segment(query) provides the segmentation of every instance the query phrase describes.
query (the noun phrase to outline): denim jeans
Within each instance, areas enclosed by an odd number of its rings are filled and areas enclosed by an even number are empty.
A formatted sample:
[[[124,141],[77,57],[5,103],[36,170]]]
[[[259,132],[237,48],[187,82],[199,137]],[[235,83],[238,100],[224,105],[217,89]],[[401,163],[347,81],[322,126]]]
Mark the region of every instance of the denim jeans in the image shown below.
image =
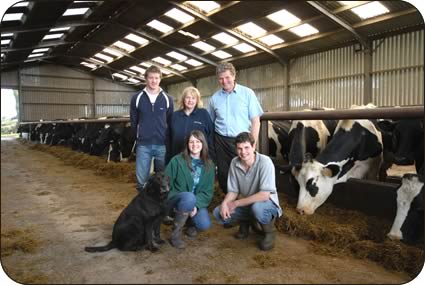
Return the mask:
[[[220,206],[216,207],[213,212],[213,215],[220,224],[237,224],[241,221],[250,221],[255,218],[259,223],[264,224],[269,224],[274,217],[278,217],[278,207],[270,200],[266,200],[268,201],[256,202],[250,205],[236,208],[234,213],[231,214],[230,218],[225,220],[221,217],[220,212]]]
[[[196,197],[193,193],[189,192],[183,192],[176,194],[172,199],[168,200],[168,209],[174,209],[179,212],[191,212],[195,206],[196,202]],[[208,214],[208,210],[205,208],[201,208],[197,211],[196,215],[191,218],[197,230],[202,231],[206,230],[210,228],[212,223]]]
[[[165,156],[166,150],[165,145],[137,145],[136,152],[136,171],[137,185],[137,189],[141,189],[147,181],[150,174],[150,170],[151,164],[152,159],[155,159],[155,172],[164,170],[165,166]]]

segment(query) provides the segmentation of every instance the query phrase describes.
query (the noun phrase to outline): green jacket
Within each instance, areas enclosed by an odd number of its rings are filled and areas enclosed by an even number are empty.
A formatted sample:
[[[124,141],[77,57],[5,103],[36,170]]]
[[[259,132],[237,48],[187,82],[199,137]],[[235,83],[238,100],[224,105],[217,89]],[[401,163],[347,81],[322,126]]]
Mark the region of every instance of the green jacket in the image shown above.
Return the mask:
[[[170,177],[170,191],[168,195],[168,199],[172,199],[175,195],[181,192],[191,192],[193,187],[193,179],[189,168],[186,162],[181,154],[177,154],[179,155],[174,156],[168,164],[164,172]],[[202,208],[206,208],[210,203],[212,199],[214,190],[215,166],[211,161],[211,163],[207,170],[205,165],[202,170],[198,185],[195,191],[196,202],[196,206],[198,209]]]

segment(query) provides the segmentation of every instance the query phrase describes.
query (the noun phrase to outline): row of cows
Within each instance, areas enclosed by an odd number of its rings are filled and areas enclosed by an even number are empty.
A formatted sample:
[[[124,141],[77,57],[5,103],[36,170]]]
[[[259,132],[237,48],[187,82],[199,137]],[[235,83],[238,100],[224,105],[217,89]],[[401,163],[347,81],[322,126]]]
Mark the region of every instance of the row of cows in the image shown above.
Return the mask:
[[[83,152],[92,155],[105,156],[107,161],[125,161],[132,157],[135,138],[129,123],[105,123],[100,118],[98,122],[85,123],[84,120],[77,122],[74,120],[69,122],[51,123],[39,123],[32,126],[30,130],[30,125],[24,124],[19,126],[18,132],[23,133],[28,133],[30,140],[38,143],[49,145],[62,145],[69,146],[74,150]]]
[[[400,187],[397,191],[397,213],[391,230],[388,234],[388,238],[413,242],[423,238],[424,225],[423,200],[423,169],[424,143],[423,120],[419,119],[385,120],[351,120],[302,120],[269,122],[270,155],[278,161],[282,160],[288,162],[282,170],[290,171],[293,185],[299,189],[297,211],[301,214],[312,215],[318,207],[324,203],[331,194],[335,184],[345,182],[350,178],[364,178],[376,180],[381,176],[381,181],[386,171],[393,163],[402,165],[415,164],[417,174],[404,174]],[[355,108],[375,108],[371,105],[354,107]]]

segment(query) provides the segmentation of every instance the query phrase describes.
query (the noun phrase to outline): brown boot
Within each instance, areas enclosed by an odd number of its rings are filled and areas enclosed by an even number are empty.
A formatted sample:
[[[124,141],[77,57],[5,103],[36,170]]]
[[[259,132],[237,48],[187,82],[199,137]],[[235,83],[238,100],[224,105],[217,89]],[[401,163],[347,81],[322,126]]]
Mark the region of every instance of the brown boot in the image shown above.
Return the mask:
[[[248,221],[242,221],[244,222],[240,222],[239,229],[239,231],[233,236],[237,239],[245,239],[247,238],[249,234],[249,230],[250,224]]]
[[[269,224],[260,224],[264,233],[264,238],[260,241],[259,245],[258,245],[261,250],[267,251],[273,248],[274,246],[275,232],[275,228],[274,221],[275,223],[275,218],[273,218]]]

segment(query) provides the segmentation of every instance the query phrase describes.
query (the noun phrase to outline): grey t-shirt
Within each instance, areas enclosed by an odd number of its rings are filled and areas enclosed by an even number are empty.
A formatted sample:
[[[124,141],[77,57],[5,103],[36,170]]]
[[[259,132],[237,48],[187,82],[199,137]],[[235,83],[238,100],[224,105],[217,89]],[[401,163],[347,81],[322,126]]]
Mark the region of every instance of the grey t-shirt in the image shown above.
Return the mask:
[[[238,193],[241,198],[244,198],[252,195],[260,191],[266,191],[271,192],[270,198],[279,209],[279,216],[283,215],[279,203],[275,181],[275,169],[272,160],[267,156],[256,152],[256,158],[252,167],[247,171],[242,167],[239,157],[233,158],[230,165],[227,183],[228,192]]]

